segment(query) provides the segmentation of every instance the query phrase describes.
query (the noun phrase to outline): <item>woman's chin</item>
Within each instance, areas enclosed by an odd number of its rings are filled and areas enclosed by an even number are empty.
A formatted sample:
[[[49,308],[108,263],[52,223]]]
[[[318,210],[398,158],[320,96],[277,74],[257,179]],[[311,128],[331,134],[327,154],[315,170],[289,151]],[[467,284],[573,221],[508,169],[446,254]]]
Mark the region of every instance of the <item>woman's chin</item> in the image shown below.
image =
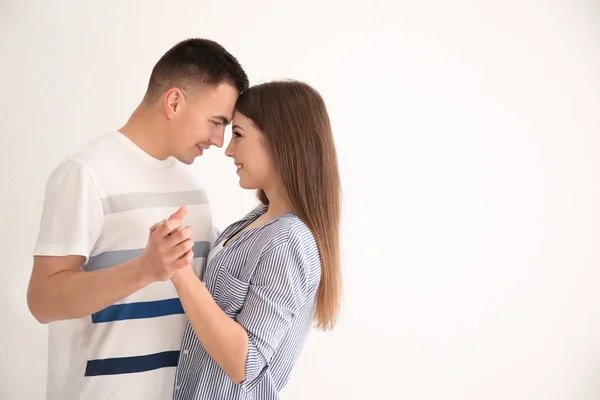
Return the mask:
[[[239,183],[239,184],[241,188],[249,190],[253,190],[258,189],[255,185],[252,185],[245,181],[244,179],[240,178]]]

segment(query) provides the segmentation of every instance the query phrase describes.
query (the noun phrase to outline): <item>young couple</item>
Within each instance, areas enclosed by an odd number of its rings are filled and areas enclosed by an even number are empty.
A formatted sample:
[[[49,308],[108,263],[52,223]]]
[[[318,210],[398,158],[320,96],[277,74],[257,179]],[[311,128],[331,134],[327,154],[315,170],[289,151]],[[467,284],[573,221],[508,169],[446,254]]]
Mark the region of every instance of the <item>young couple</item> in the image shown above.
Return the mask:
[[[192,38],[175,45],[154,66],[144,98],[122,129],[99,136],[64,159],[49,176],[27,298],[31,314],[42,323],[50,323],[47,392],[48,400],[195,399],[277,399],[288,379],[314,321],[322,329],[333,328],[339,307],[341,289],[339,244],[340,188],[336,153],[327,111],[321,96],[311,86],[295,81],[270,82],[248,88],[248,78],[237,60],[216,42]],[[219,234],[213,225],[206,194],[189,165],[211,145],[223,147],[225,126],[231,123],[233,134],[225,152],[236,165],[241,187],[258,190],[260,205]]]

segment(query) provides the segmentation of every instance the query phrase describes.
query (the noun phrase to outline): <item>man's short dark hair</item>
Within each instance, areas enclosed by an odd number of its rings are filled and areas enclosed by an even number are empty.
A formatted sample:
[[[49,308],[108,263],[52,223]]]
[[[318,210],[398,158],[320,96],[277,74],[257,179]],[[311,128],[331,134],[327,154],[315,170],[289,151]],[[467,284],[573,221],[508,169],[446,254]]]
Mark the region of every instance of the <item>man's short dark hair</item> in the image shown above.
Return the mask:
[[[247,89],[249,85],[248,77],[236,58],[231,55],[222,45],[208,39],[192,38],[183,41],[175,45],[162,56],[153,68],[144,101],[154,102],[168,89],[175,87],[192,92],[206,85],[217,85],[223,83],[230,84],[241,93]]]

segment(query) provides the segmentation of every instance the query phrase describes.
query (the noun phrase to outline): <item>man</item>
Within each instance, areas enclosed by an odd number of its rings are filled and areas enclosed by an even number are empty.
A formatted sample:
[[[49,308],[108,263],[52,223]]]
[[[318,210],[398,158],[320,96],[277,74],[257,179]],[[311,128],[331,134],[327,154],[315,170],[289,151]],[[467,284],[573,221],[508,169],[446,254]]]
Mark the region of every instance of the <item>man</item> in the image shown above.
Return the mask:
[[[34,262],[27,298],[31,314],[42,323],[49,323],[49,339],[47,400],[96,399],[171,399],[180,346],[187,320],[170,277],[191,262],[197,275],[203,269],[210,244],[215,238],[207,196],[189,166],[210,145],[222,147],[225,127],[231,120],[237,98],[248,86],[248,78],[236,59],[217,43],[202,39],[189,39],[174,46],[155,64],[144,99],[121,130],[100,135],[62,161],[50,176],[47,184],[39,233],[34,252]],[[149,232],[148,228],[161,219],[161,225]],[[190,222],[194,229],[184,224],[184,219]]]

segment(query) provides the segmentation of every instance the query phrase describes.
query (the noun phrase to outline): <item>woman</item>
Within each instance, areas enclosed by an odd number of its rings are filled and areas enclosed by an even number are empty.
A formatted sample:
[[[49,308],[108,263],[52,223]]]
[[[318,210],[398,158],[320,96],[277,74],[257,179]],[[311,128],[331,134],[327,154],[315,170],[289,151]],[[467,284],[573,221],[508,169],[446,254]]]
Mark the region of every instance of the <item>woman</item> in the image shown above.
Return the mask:
[[[189,266],[171,277],[190,322],[184,336],[175,382],[174,399],[276,399],[287,382],[313,321],[323,330],[334,327],[339,307],[341,289],[339,243],[340,207],[340,185],[335,148],[325,104],[317,91],[302,82],[282,81],[253,86],[239,98],[233,120],[231,140],[225,154],[234,160],[242,188],[257,189],[261,204],[242,219],[228,227],[219,237],[209,256],[202,283]]]

